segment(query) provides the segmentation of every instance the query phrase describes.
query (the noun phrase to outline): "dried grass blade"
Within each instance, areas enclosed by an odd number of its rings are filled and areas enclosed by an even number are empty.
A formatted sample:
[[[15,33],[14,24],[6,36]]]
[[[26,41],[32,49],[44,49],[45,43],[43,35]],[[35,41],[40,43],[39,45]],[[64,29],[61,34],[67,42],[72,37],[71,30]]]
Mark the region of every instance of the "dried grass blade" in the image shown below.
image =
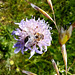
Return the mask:
[[[48,3],[51,8],[51,10],[53,11],[53,15],[54,13],[53,6],[51,0],[47,0]]]
[[[59,72],[58,68],[54,60],[55,59],[52,59],[52,63],[55,70],[57,74],[58,75],[60,75]]]
[[[22,71],[22,72],[28,75],[38,75],[31,72],[23,70]]]
[[[64,64],[65,64],[66,74],[67,75],[67,56],[66,47],[64,43],[61,47],[61,51],[63,56]]]
[[[55,16],[53,8],[52,1],[51,0],[47,0],[48,3],[53,13],[54,19],[54,23],[56,27],[56,28],[58,31],[59,32],[58,28],[56,24]]]
[[[35,9],[41,13],[52,21],[54,22],[54,20],[43,10],[35,5],[31,3],[30,5]]]

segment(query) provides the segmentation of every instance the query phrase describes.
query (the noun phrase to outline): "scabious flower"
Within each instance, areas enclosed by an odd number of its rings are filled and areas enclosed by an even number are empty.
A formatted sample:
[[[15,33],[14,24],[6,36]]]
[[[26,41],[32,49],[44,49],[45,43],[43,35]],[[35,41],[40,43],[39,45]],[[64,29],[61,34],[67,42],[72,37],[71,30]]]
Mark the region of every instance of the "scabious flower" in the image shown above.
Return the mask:
[[[47,51],[47,46],[50,46],[51,45],[51,41],[52,39],[50,31],[51,27],[49,27],[48,23],[45,22],[45,20],[40,20],[40,18],[37,19],[39,20],[35,20],[35,18],[28,20],[27,18],[25,22],[24,19],[19,23],[14,23],[19,25],[19,28],[16,29],[16,31],[13,31],[12,34],[13,35],[19,36],[18,37],[18,38],[19,39],[15,38],[15,36],[13,37],[16,39],[14,40],[18,40],[17,41],[16,45],[15,43],[13,47],[17,47],[16,48],[14,52],[17,53],[21,50],[22,54],[24,54],[24,51],[31,50],[30,54],[31,52],[31,54],[29,58],[29,59],[36,53],[34,52],[41,54],[42,54],[42,53]]]

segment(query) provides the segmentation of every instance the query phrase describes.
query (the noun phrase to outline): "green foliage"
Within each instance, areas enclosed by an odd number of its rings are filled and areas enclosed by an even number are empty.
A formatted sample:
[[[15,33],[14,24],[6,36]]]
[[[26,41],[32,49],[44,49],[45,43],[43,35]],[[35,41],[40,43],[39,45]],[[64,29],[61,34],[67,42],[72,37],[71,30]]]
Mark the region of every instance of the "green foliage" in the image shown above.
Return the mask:
[[[47,18],[41,14],[37,11],[32,8],[28,3],[23,0],[1,0],[0,3],[0,75],[26,75],[22,73],[22,70],[26,70],[37,74],[38,75],[52,75],[56,74],[56,73],[52,65],[51,60],[52,58],[55,59],[56,62],[60,64],[57,64],[58,67],[58,69],[59,67],[61,74],[63,69],[64,71],[64,64],[59,43],[58,40],[58,33],[56,29],[55,28],[54,24]],[[51,32],[53,33],[52,35],[53,41],[52,39],[52,44],[49,48],[48,46],[48,51],[45,53],[41,55],[37,54],[34,55],[30,60],[28,59],[30,55],[29,52],[25,52],[25,53],[23,56],[20,51],[18,54],[14,54],[14,50],[16,50],[12,48],[15,42],[16,42],[11,34],[13,30],[15,30],[18,26],[13,23],[15,22],[19,22],[23,19],[27,19],[26,18],[30,19],[32,15],[36,17],[36,20],[39,16],[41,19],[43,18],[49,23],[52,28],[53,28]],[[67,25],[69,28],[69,23],[73,23],[75,20],[75,1],[73,0],[52,0],[53,5],[56,17],[57,25],[59,26],[63,25],[61,26]],[[75,43],[75,31],[74,29],[72,36],[68,42],[66,44],[67,48],[68,60],[68,68],[73,63],[75,56],[75,47],[74,49]],[[33,3],[41,8],[47,12],[52,18],[52,13],[50,8],[46,0],[27,0]],[[68,74],[68,75],[75,74],[75,63],[70,70]],[[11,66],[10,62],[12,59],[14,62],[13,66],[12,64]],[[17,73],[16,69],[18,66],[20,69],[19,73],[18,71]]]

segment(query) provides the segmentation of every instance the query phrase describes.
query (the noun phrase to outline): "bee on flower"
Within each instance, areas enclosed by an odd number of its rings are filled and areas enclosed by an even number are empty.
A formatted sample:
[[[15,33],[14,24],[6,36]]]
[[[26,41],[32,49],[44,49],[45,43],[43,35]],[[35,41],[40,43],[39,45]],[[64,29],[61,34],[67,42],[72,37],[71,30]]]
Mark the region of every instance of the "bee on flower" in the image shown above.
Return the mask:
[[[27,18],[25,22],[24,19],[19,23],[14,23],[20,26],[19,27],[19,28],[16,29],[16,31],[13,31],[12,34],[13,35],[19,36],[18,37],[18,39],[14,36],[15,40],[17,40],[17,41],[16,45],[15,43],[13,47],[15,48],[16,47],[15,51],[13,52],[18,53],[21,49],[22,54],[24,54],[24,51],[31,50],[30,54],[31,54],[29,58],[29,59],[36,53],[34,52],[41,54],[42,54],[42,53],[47,51],[47,46],[50,46],[51,44],[52,39],[50,31],[51,27],[49,29],[48,23],[45,22],[45,20],[40,20],[40,18],[37,19],[39,20],[35,20],[35,18],[28,20]]]

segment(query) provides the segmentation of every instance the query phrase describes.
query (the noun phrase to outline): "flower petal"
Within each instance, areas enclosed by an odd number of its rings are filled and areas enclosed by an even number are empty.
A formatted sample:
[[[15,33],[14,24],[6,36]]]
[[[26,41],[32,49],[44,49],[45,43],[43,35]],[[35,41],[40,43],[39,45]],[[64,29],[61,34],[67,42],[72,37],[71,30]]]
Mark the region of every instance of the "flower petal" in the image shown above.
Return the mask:
[[[36,49],[36,53],[42,54],[43,52]]]
[[[16,48],[18,49],[15,49],[14,53],[17,54],[20,50],[20,48]]]
[[[22,47],[21,50],[22,54],[24,54],[24,49],[23,51],[24,47]]]
[[[29,53],[31,54],[29,58],[29,59],[35,54],[35,50],[33,50]]]
[[[45,51],[44,52],[48,51],[47,50],[47,46],[43,46],[45,47]]]

